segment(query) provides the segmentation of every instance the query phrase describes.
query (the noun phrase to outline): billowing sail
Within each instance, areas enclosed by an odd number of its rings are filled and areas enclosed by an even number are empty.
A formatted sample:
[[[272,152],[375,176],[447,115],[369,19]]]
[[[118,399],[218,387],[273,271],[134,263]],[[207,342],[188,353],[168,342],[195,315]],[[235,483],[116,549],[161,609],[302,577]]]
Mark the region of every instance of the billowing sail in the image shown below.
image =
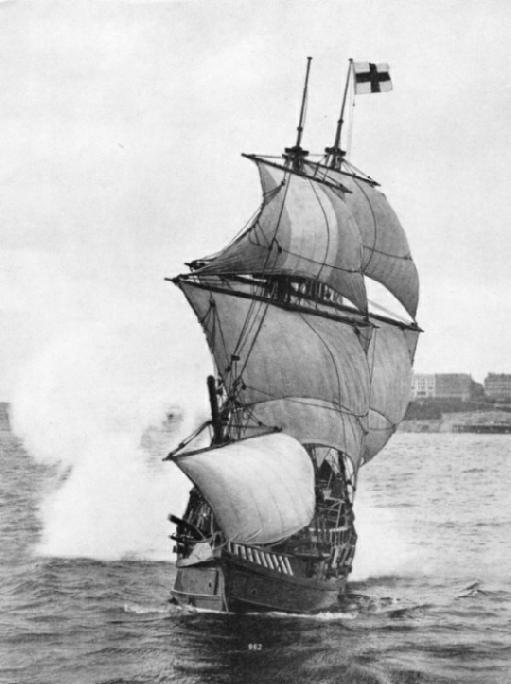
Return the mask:
[[[234,421],[239,424],[245,421],[260,422],[269,428],[278,427],[304,444],[311,443],[334,447],[348,455],[357,468],[362,455],[369,407],[369,367],[366,352],[368,336],[363,330],[364,320],[360,317],[359,326],[338,318],[329,318],[303,311],[289,310],[276,305],[267,299],[254,299],[238,285],[238,290],[228,289],[218,280],[207,287],[179,278],[177,282],[191,304],[205,332],[220,376],[229,395],[235,397]]]
[[[263,206],[256,219],[245,233],[206,263],[197,273],[203,275],[263,274],[267,276],[283,275],[314,280],[327,284],[335,291],[349,299],[363,312],[368,308],[362,271],[363,252],[360,232],[340,190],[332,186],[257,159],[264,198]]]
[[[383,448],[403,418],[407,407],[411,385],[413,356],[419,332],[408,329],[403,330],[398,327],[377,321],[377,326],[373,331],[368,352],[368,359],[371,371],[369,410],[369,431],[365,441],[364,462],[369,461]]]
[[[321,445],[339,450],[351,458],[355,471],[383,448],[404,416],[409,396],[413,358],[419,332],[418,327],[372,315],[368,319],[364,275],[383,284],[415,319],[418,300],[418,276],[402,226],[383,194],[376,189],[373,182],[359,175],[307,162],[299,173],[260,158],[252,157],[259,169],[264,199],[257,217],[243,234],[214,256],[195,262],[192,276],[175,279],[192,306],[206,334],[229,404],[229,434],[238,438],[250,434],[249,429],[277,427],[304,444]],[[344,307],[336,295],[348,298],[360,311]],[[329,286],[321,295],[317,283]]]
[[[272,434],[236,442],[225,446],[183,455],[175,459],[178,466],[197,486],[211,507],[217,522],[228,541],[249,544],[261,544],[281,541],[311,522],[315,509],[314,470],[311,459],[303,447],[293,438],[283,434]]]
[[[384,194],[377,190],[373,183],[354,174],[336,171],[314,164],[306,163],[305,171],[312,176],[340,183],[350,191],[344,194],[344,199],[360,232],[363,248],[362,270],[365,275],[383,284],[401,303],[414,319],[417,311],[419,292],[419,285],[417,269],[412,259],[406,235],[396,214],[389,204]]]

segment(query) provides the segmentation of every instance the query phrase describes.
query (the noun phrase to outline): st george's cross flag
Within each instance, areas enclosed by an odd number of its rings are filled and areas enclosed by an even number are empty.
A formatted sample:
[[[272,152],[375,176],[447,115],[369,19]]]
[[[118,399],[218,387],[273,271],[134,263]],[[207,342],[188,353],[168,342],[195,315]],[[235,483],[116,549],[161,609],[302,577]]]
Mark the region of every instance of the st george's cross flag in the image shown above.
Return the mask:
[[[379,64],[355,62],[353,64],[355,79],[355,95],[383,92],[387,92],[392,90],[392,84],[390,79],[389,68],[389,64]]]

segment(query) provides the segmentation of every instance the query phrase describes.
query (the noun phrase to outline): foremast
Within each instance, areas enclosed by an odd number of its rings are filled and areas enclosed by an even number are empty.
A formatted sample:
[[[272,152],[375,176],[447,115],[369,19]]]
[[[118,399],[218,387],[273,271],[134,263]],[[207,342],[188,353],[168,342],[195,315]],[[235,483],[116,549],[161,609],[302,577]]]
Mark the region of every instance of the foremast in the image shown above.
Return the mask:
[[[301,171],[302,169],[304,158],[308,156],[309,152],[302,149],[301,144],[301,140],[304,128],[306,107],[307,102],[309,77],[312,57],[307,57],[307,65],[300,112],[299,121],[297,129],[297,140],[295,146],[290,148],[285,148],[283,156],[289,166],[295,171]]]

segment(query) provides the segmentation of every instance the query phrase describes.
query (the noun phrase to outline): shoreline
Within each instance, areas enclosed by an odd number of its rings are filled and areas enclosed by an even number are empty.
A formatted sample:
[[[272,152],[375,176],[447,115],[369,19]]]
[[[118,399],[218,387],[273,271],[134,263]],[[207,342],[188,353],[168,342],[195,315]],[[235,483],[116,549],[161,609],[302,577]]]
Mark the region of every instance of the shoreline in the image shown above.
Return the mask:
[[[511,430],[511,414],[504,411],[476,411],[478,412],[450,413],[442,414],[442,418],[432,419],[421,419],[403,420],[397,430],[398,432],[421,433],[458,433],[469,432],[474,433],[499,434],[505,433]]]

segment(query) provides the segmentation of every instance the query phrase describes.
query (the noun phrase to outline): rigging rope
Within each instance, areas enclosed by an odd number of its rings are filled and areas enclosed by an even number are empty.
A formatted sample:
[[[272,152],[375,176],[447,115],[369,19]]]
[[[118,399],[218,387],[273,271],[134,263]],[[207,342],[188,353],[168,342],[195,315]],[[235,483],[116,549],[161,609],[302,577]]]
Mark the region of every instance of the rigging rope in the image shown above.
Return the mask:
[[[349,110],[348,123],[347,147],[346,145],[347,152],[347,157],[351,156],[352,144],[352,137],[354,117],[355,100],[354,93],[354,87],[350,83],[350,88],[351,106]]]

